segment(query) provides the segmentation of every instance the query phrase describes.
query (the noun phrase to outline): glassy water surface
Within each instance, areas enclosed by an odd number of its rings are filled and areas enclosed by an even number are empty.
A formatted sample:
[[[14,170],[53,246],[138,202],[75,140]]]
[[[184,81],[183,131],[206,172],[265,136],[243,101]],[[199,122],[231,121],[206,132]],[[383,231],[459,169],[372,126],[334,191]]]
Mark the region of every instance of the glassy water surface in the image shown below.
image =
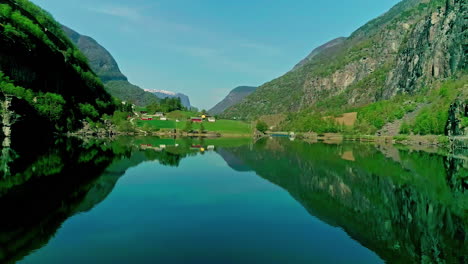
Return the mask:
[[[51,145],[31,151],[24,147],[2,150],[2,179],[0,183],[0,262],[11,263],[294,263],[433,263],[467,263],[467,159],[463,152],[448,154],[374,145],[309,143],[284,139],[264,139],[254,142],[249,139],[164,139],[148,137],[124,137],[113,141],[80,140],[61,140]]]

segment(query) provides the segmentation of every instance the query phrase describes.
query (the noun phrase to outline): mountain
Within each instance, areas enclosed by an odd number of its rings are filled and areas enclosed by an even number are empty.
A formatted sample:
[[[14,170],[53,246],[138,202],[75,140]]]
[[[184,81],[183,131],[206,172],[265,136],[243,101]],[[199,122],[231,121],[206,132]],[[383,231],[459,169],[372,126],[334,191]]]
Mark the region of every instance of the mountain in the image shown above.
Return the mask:
[[[466,74],[467,66],[466,26],[467,6],[463,0],[404,0],[384,14],[360,28],[347,38],[340,38],[317,49],[307,58],[298,64],[295,69],[278,78],[263,85],[241,102],[227,109],[223,116],[230,118],[255,119],[262,115],[306,111],[332,112],[334,113],[364,106],[385,100],[393,100],[397,95],[410,96],[425,95],[449,78],[460,79],[460,75]],[[463,87],[463,83],[457,83],[457,94]]]
[[[4,147],[10,145],[10,138],[21,137],[30,140],[35,140],[45,134],[75,130],[81,126],[81,120],[85,119],[96,121],[105,113],[110,114],[114,112],[115,106],[111,96],[107,93],[98,77],[94,74],[83,55],[71,42],[62,30],[60,24],[55,21],[50,14],[28,1],[22,0],[1,0],[0,5],[0,96],[2,134],[5,138],[3,143]]]
[[[66,34],[86,57],[87,58],[92,69],[104,83],[106,90],[113,96],[123,101],[128,101],[140,106],[145,106],[149,104],[158,102],[160,100],[157,97],[150,93],[146,92],[141,88],[128,82],[127,78],[120,70],[117,63],[111,54],[102,46],[96,41],[90,37],[81,35],[75,31],[65,26],[62,26],[63,30]]]
[[[145,89],[146,92],[149,92],[157,96],[157,97],[162,99],[167,98],[180,98],[182,105],[187,108],[191,108],[190,100],[188,96],[184,94],[180,93],[177,93],[169,91],[163,90],[159,90]]]
[[[339,50],[340,46],[340,45],[344,43],[346,39],[345,37],[340,37],[326,43],[319,47],[314,49],[310,54],[296,65],[293,70],[295,70],[305,65],[313,59],[313,58],[322,53],[327,52],[331,53],[335,50]]]
[[[257,89],[257,87],[245,86],[239,86],[231,91],[224,99],[213,107],[208,112],[213,115],[217,115],[222,113],[227,109],[232,106],[239,103],[246,97],[252,93]]]

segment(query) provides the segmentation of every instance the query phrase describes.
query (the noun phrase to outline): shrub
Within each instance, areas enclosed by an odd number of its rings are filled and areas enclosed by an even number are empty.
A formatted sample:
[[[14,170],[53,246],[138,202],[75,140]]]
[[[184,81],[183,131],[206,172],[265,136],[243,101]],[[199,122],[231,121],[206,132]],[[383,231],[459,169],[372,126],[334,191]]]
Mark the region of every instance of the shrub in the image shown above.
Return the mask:
[[[409,140],[407,139],[410,138],[406,135],[396,135],[398,136],[394,136],[393,139],[398,142],[401,141]]]
[[[83,116],[92,118],[93,119],[98,117],[99,116],[99,112],[95,109],[95,107],[89,104],[79,104],[79,108]]]
[[[256,125],[256,129],[262,133],[265,133],[268,129],[268,125],[263,121],[258,121]]]
[[[409,124],[405,121],[401,124],[399,133],[402,134],[406,134],[404,135],[410,134],[411,130],[411,128]]]

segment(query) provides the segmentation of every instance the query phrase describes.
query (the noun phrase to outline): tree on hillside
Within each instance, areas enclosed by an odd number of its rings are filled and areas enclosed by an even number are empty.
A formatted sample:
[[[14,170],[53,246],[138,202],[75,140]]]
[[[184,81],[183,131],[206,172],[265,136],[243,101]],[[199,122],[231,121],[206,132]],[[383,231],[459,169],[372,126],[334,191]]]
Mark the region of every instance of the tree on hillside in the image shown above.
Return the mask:
[[[258,121],[256,127],[256,129],[262,133],[265,133],[268,129],[268,125],[263,121]]]
[[[186,132],[191,132],[193,129],[193,125],[192,121],[187,121],[184,129],[182,129]]]
[[[200,134],[204,133],[205,129],[204,125],[205,124],[201,123],[199,129]]]

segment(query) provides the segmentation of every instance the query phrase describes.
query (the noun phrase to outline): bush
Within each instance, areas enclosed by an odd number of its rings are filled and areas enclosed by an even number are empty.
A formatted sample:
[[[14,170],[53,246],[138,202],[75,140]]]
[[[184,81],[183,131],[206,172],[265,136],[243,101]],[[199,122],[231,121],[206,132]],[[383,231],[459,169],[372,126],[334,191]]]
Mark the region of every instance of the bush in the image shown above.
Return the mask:
[[[406,134],[404,135],[410,134],[411,130],[411,128],[409,124],[405,121],[401,124],[400,128],[400,132],[398,133],[402,134]]]
[[[410,138],[406,135],[396,135],[398,136],[394,136],[393,139],[398,142],[401,141],[409,140],[407,139]]]
[[[81,112],[84,117],[89,117],[93,119],[99,117],[99,113],[95,108],[95,107],[89,104],[79,104],[79,108]]]
[[[187,132],[187,133],[192,131],[193,129],[193,122],[191,121],[187,121],[183,130],[183,131]]]
[[[256,125],[256,129],[262,133],[265,133],[268,129],[268,125],[263,121],[258,121]]]

